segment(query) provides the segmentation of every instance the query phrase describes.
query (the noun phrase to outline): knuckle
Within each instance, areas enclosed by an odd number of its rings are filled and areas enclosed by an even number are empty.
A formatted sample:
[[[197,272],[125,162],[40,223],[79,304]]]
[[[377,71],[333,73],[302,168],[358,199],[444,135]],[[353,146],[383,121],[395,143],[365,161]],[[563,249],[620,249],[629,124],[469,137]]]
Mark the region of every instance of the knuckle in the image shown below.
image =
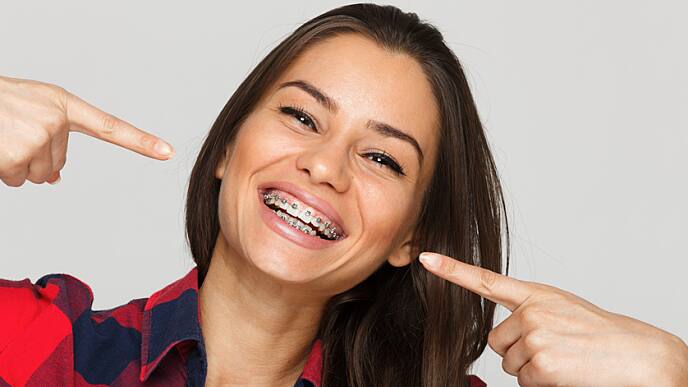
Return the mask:
[[[102,133],[107,136],[111,136],[121,125],[121,121],[116,117],[110,114],[104,113],[101,119],[101,124],[103,129]]]
[[[484,291],[489,292],[493,291],[497,282],[498,278],[497,274],[491,271],[486,270],[481,272],[480,277],[480,286]]]
[[[35,130],[37,131],[33,131],[31,139],[31,146],[35,148],[41,148],[45,146],[50,140],[50,136],[48,132],[44,130]]]
[[[55,101],[59,103],[61,107],[66,108],[66,104],[68,99],[68,91],[62,87],[57,85],[51,85],[52,87],[52,93],[54,97]]]
[[[30,175],[27,176],[27,180],[31,181],[31,182],[36,184],[40,184],[45,182],[45,179],[40,178],[42,177],[34,176],[30,174]]]
[[[18,163],[16,152],[10,151],[6,153],[1,155],[2,156],[0,166],[0,174],[10,174],[16,167]]]
[[[24,184],[25,180],[24,179],[10,178],[4,178],[2,179],[5,184],[12,187],[20,187]]]
[[[521,321],[525,327],[536,327],[541,323],[541,318],[540,311],[536,309],[531,307],[532,308],[526,308],[521,311]]]
[[[501,366],[505,373],[512,375],[516,375],[517,373],[513,366],[510,363],[509,359],[506,357],[502,359]]]
[[[35,85],[42,90],[45,95],[49,96],[52,100],[57,102],[61,102],[66,94],[66,90],[60,86],[50,83],[40,82]]]
[[[444,272],[450,275],[452,275],[456,274],[456,264],[454,261],[450,260],[445,260],[441,269]]]
[[[45,120],[44,127],[51,133],[56,133],[58,132],[67,126],[67,122],[66,118],[63,114],[59,112],[55,112],[55,114],[51,114],[43,119]]]
[[[532,367],[524,366],[519,372],[517,378],[518,385],[522,387],[533,387],[538,385],[533,381],[536,380],[532,373]]]
[[[525,348],[531,351],[536,351],[545,348],[547,341],[547,335],[545,331],[541,329],[536,329],[529,332],[525,335],[523,339]]]
[[[546,292],[546,296],[549,301],[556,302],[565,302],[571,300],[571,299],[570,295],[558,289],[554,288],[553,290],[549,291]]]
[[[7,161],[7,167],[5,168],[9,174],[15,174],[28,163],[29,159],[30,159],[28,151],[23,151],[19,151],[9,152],[6,157]]]
[[[40,164],[42,165],[31,166],[28,174],[26,178],[30,181],[36,184],[41,184],[46,182],[49,178],[52,173],[50,165]]]
[[[492,329],[488,334],[488,344],[494,351],[499,353],[498,348],[497,350],[498,338],[498,334],[495,329]]]
[[[489,344],[493,344],[497,338],[497,334],[496,329],[497,328],[490,330],[488,334],[488,342]]]
[[[157,140],[157,138],[149,134],[143,133],[145,134],[141,134],[139,141],[140,144],[142,148],[147,149],[148,149],[152,148]]]
[[[539,380],[547,381],[556,380],[555,376],[557,371],[556,365],[549,354],[543,351],[544,352],[539,352],[532,357],[530,362],[532,363],[533,370],[538,376]]]

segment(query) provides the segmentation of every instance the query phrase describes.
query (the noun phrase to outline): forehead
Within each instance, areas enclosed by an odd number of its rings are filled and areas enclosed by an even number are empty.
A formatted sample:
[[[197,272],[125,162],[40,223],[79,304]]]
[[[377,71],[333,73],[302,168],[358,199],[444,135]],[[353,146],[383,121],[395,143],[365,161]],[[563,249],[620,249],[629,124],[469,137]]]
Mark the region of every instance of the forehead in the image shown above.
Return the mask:
[[[426,155],[430,156],[434,149],[439,119],[435,98],[430,84],[419,63],[407,54],[392,52],[383,48],[370,39],[362,35],[351,33],[337,36],[310,46],[301,53],[277,81],[276,85],[292,80],[306,80],[335,100],[339,107],[338,115],[350,122],[364,122],[369,119],[381,121],[398,128],[415,137]],[[295,88],[288,87],[278,92],[296,95],[306,95]]]

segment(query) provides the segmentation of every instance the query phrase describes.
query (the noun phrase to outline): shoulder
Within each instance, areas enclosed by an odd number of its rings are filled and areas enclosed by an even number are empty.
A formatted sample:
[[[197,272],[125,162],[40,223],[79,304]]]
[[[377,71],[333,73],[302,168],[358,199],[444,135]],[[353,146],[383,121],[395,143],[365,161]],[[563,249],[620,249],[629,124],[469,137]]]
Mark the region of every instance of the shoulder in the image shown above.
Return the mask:
[[[486,387],[487,385],[484,381],[477,376],[475,375],[468,375],[469,387]]]
[[[67,274],[50,274],[42,277],[33,284],[28,278],[16,281],[8,280],[0,280],[0,311],[2,311],[0,319],[0,353],[10,340],[15,337],[28,327],[35,331],[66,332],[70,330],[71,324],[83,310],[90,308],[93,298],[91,288],[79,279]]]
[[[92,310],[93,294],[91,287],[80,279],[68,274],[47,274],[33,283],[28,278],[16,281],[0,279],[0,351],[2,351],[3,336],[14,335],[28,328],[35,330],[45,325],[46,330],[60,330],[61,328],[95,326],[105,329],[102,325],[110,320],[121,327],[130,328],[140,331],[142,314],[147,298],[135,299],[127,303],[108,310]]]
[[[113,356],[106,356],[112,351],[117,359],[128,362],[139,355],[142,312],[147,299],[138,299],[112,309],[100,311],[92,311],[93,295],[91,287],[79,279],[69,274],[48,274],[32,283],[28,278],[16,281],[0,279],[0,383],[10,380],[20,385],[28,381],[45,381],[56,377],[57,370],[68,379],[77,375],[88,378],[96,370],[112,370]],[[110,364],[92,364],[100,358]]]
[[[80,310],[89,309],[92,299],[91,290],[86,284],[72,276],[64,274],[51,274],[42,277],[33,284],[28,278],[16,281],[8,280],[0,280],[0,380],[13,385],[22,385],[29,381],[33,373],[39,373],[46,360],[54,356],[61,358],[63,363],[71,360],[72,326]]]

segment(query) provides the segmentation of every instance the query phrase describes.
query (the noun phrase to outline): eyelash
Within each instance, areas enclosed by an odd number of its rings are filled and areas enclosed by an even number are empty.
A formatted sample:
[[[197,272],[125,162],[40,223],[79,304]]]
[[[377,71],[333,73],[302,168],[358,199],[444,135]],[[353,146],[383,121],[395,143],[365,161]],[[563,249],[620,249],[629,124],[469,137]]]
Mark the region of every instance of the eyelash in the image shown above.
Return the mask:
[[[405,176],[404,168],[389,154],[384,151],[380,152],[370,152],[362,155],[372,160],[377,159],[384,161],[382,162],[375,161],[382,166],[388,168],[398,176]],[[290,115],[298,120],[302,124],[306,125],[312,130],[317,131],[317,127],[315,126],[315,122],[305,110],[305,109],[299,106],[288,106],[280,105],[279,110],[284,114]],[[300,120],[304,118],[306,122]]]

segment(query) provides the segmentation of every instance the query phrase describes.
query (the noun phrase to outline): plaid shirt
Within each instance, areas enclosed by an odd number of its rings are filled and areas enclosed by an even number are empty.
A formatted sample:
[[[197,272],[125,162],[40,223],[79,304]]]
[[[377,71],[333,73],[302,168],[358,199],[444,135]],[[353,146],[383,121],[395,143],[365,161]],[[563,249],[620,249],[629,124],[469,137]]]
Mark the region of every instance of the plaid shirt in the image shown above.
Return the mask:
[[[205,350],[199,322],[197,267],[184,276],[145,299],[135,299],[124,305],[108,310],[92,311],[93,294],[89,286],[76,278],[66,274],[52,274],[41,277],[34,285],[27,279],[19,281],[0,280],[0,387],[17,386],[204,386],[207,367]],[[295,383],[295,387],[320,387],[322,356],[320,339],[315,339],[312,344],[303,372]],[[485,383],[472,374],[469,378],[469,387],[486,387]]]

